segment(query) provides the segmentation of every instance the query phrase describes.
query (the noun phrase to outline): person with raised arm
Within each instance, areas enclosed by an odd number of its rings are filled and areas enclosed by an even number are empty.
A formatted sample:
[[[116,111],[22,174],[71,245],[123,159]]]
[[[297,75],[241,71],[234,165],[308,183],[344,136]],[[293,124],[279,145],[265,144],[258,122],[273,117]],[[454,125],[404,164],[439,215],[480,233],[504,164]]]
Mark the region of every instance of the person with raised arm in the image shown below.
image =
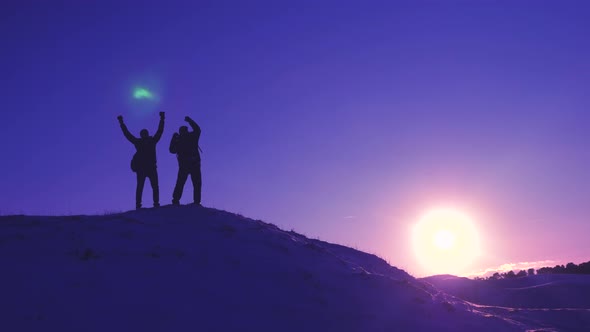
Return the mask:
[[[147,129],[141,129],[139,139],[131,134],[124,122],[123,117],[120,115],[117,117],[124,135],[127,139],[130,142],[135,146],[136,152],[133,157],[131,163],[131,170],[136,173],[137,178],[136,193],[136,209],[142,208],[142,200],[143,190],[146,178],[150,180],[153,193],[153,207],[159,207],[159,189],[157,167],[156,146],[162,136],[164,130],[165,112],[160,112],[160,119],[158,128],[154,136],[150,136]]]
[[[178,133],[174,133],[169,148],[170,153],[177,155],[179,169],[176,183],[173,194],[172,205],[179,205],[186,181],[190,174],[193,187],[193,203],[200,206],[201,202],[201,189],[202,185],[201,170],[201,162],[199,145],[199,141],[201,133],[201,129],[195,121],[188,116],[184,119],[190,126],[193,131],[189,131],[187,126],[181,126]]]

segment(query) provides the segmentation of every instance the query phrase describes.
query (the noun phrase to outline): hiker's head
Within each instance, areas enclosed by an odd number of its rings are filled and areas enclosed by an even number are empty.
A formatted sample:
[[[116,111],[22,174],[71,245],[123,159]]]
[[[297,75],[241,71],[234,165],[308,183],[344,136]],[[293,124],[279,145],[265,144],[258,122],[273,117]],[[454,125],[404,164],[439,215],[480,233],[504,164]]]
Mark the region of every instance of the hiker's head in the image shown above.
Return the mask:
[[[186,126],[181,126],[179,130],[180,135],[184,135],[188,134],[188,127]]]
[[[140,132],[140,136],[141,138],[145,138],[149,136],[149,133],[147,129],[142,129]]]

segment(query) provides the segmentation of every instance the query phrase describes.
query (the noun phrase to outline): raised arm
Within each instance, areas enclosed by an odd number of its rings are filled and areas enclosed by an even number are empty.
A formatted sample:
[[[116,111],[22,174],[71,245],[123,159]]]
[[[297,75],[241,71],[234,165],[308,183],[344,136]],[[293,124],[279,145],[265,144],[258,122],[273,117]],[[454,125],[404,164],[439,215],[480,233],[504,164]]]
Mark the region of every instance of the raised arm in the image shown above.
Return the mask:
[[[135,144],[138,140],[138,138],[137,138],[131,134],[124,122],[122,116],[118,116],[117,119],[118,119],[122,130],[124,135],[131,143]]]
[[[200,127],[198,125],[193,119],[188,116],[186,116],[185,119],[185,121],[189,123],[189,124],[193,130],[194,131],[200,133],[201,131]]]
[[[164,112],[160,112],[160,119],[158,128],[154,136],[156,143],[161,139],[163,132],[164,128],[165,114]]]

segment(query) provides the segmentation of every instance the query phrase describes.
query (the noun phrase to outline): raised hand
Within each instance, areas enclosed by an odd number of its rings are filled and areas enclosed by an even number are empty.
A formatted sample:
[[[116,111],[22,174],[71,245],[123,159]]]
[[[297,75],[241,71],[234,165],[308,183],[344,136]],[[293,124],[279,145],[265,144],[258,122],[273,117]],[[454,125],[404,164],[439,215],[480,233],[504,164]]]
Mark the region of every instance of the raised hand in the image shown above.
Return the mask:
[[[160,118],[163,118],[161,119],[165,118],[165,112],[159,112]]]
[[[118,116],[117,117],[118,121],[121,123],[123,123],[123,117],[124,116],[120,115]]]
[[[189,116],[185,116],[184,121],[189,122],[191,119]]]

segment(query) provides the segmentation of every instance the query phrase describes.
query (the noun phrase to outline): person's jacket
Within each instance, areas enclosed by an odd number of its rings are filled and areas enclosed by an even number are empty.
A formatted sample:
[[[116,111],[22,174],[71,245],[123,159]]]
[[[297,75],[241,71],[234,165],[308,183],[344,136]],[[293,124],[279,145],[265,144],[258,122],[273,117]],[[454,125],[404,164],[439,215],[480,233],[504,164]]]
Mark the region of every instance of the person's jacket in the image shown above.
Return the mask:
[[[174,134],[174,135],[170,143],[169,151],[174,154],[176,154],[178,160],[180,164],[199,162],[200,160],[199,145],[199,141],[201,130],[199,126],[191,118],[188,121],[193,131],[185,134]]]
[[[138,138],[132,135],[129,131],[124,123],[121,124],[121,128],[123,132],[125,137],[135,146],[137,152],[135,156],[137,164],[141,168],[147,168],[156,166],[157,162],[156,153],[156,145],[159,141],[163,133],[164,127],[164,119],[161,118],[159,124],[158,128],[154,136],[148,136],[144,138]]]

